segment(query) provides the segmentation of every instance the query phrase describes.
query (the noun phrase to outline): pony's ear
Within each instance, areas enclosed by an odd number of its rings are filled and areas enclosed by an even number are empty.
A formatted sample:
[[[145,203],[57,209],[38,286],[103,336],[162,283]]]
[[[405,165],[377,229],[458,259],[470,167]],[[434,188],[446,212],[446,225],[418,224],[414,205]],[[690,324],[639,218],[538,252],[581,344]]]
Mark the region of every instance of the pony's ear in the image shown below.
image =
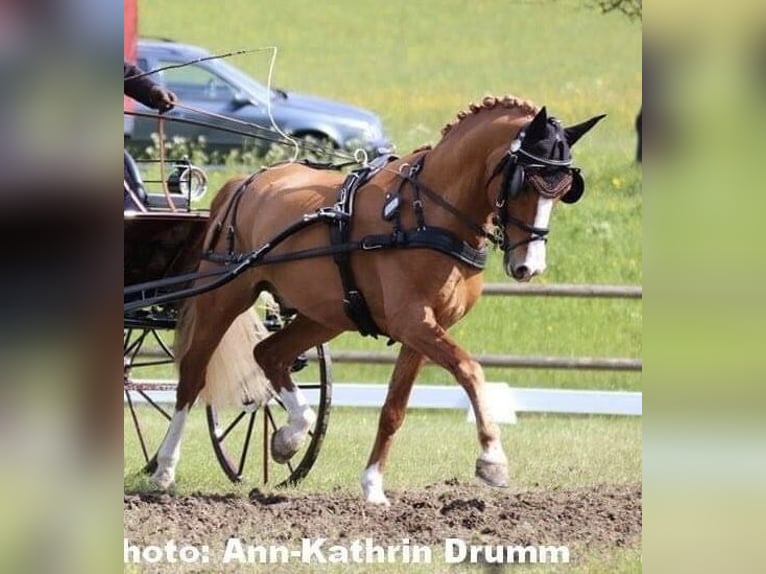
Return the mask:
[[[526,135],[525,137],[532,141],[536,141],[542,139],[544,139],[547,134],[547,113],[546,108],[544,105],[535,116],[525,130]]]
[[[578,140],[590,130],[602,119],[607,116],[606,114],[602,114],[589,119],[579,124],[570,127],[566,127],[564,130],[567,143],[571,148]]]

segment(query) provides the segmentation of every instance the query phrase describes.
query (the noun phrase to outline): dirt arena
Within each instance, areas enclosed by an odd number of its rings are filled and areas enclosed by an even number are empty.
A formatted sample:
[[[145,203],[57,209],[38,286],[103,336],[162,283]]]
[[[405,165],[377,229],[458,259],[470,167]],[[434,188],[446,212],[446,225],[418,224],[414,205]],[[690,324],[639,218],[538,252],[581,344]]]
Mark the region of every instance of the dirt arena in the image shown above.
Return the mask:
[[[404,537],[423,545],[440,545],[447,537],[456,537],[482,544],[515,544],[528,545],[559,544],[608,548],[638,544],[642,526],[642,488],[640,484],[616,485],[570,489],[494,490],[475,484],[450,480],[423,488],[388,492],[391,508],[375,507],[363,503],[360,494],[344,493],[265,495],[257,490],[252,491],[249,498],[235,495],[195,495],[178,497],[153,494],[125,494],[124,499],[124,534],[133,544],[155,544],[171,539],[181,543],[223,548],[230,537],[240,538],[252,544],[289,544],[304,538],[321,537],[340,544],[348,544],[358,538],[372,537],[379,544],[401,544]]]

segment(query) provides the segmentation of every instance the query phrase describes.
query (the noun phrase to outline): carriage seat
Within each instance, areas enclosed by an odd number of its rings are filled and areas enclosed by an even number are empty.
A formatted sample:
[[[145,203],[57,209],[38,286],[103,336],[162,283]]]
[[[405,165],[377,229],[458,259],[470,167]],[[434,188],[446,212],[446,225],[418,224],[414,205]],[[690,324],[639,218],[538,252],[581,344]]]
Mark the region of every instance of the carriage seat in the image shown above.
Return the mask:
[[[144,187],[143,180],[134,159],[127,151],[124,151],[124,181],[127,186],[135,195],[138,200],[145,205],[147,193]],[[136,209],[140,206],[136,206],[134,201],[129,195],[126,190],[124,193],[124,207],[126,210],[131,209]]]
[[[145,188],[143,181],[135,161],[127,152],[124,152],[124,178],[130,188],[145,207],[150,210],[163,209],[168,209],[168,205],[166,197],[164,193],[148,193]],[[176,209],[185,210],[189,210],[189,200],[186,196],[171,192],[170,197]],[[133,209],[134,210],[138,208],[133,200],[125,192],[124,207],[125,210]]]

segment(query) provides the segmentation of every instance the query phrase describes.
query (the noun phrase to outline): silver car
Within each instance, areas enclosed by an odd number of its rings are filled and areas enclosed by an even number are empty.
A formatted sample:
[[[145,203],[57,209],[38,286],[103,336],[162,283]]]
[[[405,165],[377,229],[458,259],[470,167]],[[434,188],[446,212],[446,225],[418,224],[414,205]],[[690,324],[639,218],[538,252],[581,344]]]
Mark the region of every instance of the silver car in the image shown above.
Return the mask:
[[[280,129],[294,137],[326,143],[336,148],[354,149],[360,147],[373,156],[394,149],[384,131],[380,118],[372,112],[350,105],[318,97],[266,87],[223,59],[216,59],[158,72],[151,78],[175,92],[182,104],[258,125],[263,129],[246,127],[186,110],[176,108],[167,115],[264,135],[269,140],[279,139],[279,135],[271,128],[267,105],[270,101],[272,116]],[[212,55],[202,48],[170,41],[141,39],[138,43],[137,66],[147,71],[171,65],[185,63]],[[176,122],[165,122],[166,137],[181,136],[195,142],[201,135],[210,148],[256,147],[262,150],[265,142],[221,130]],[[136,147],[152,145],[151,134],[157,132],[157,120],[125,115],[125,141]],[[152,112],[138,103],[134,103],[136,111]]]

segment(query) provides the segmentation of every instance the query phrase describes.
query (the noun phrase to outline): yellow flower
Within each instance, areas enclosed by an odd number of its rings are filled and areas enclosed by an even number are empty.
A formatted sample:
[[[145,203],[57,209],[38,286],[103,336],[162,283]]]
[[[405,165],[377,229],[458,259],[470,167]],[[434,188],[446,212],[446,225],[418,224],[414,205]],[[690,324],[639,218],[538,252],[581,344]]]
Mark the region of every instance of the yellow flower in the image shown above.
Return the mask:
[[[614,188],[619,189],[621,189],[623,184],[623,180],[620,178],[616,176],[612,178],[611,182]]]

